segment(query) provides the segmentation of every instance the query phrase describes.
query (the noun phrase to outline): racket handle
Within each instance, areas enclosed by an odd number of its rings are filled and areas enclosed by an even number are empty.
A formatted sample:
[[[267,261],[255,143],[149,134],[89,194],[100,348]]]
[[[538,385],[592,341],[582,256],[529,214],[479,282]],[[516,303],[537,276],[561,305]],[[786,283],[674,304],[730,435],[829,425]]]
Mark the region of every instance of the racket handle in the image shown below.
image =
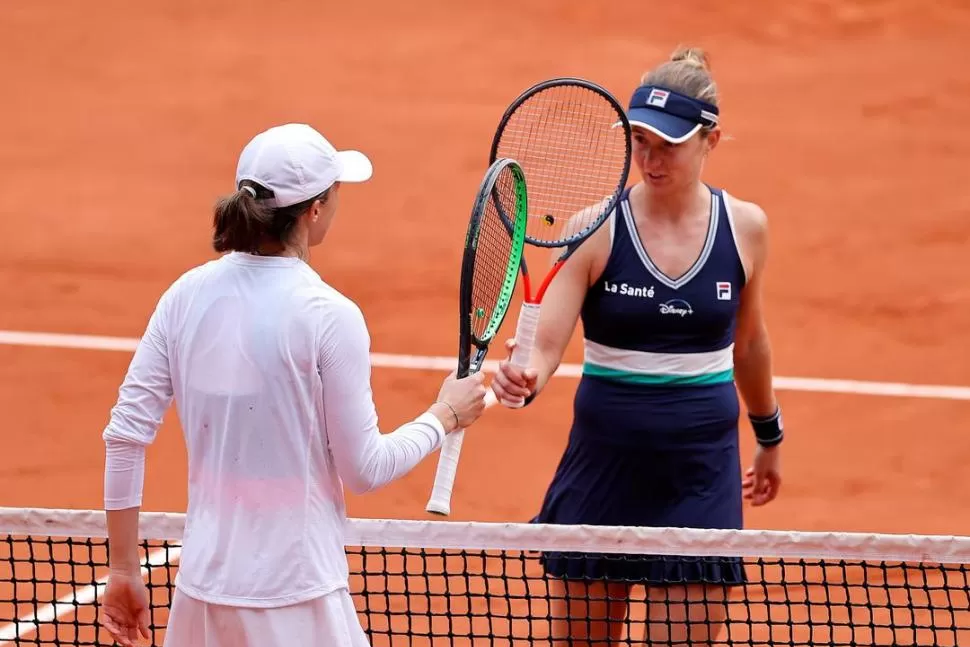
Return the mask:
[[[450,506],[464,434],[464,428],[446,435],[441,446],[432,492],[425,511],[445,516],[450,515]],[[490,389],[485,396],[485,408],[493,406],[497,401],[494,394]]]
[[[450,513],[450,505],[465,429],[460,429],[446,435],[442,442],[432,491],[425,511],[448,517]]]
[[[512,365],[521,368],[528,368],[534,346],[540,312],[540,303],[523,303],[520,310],[515,336],[515,344],[510,361]],[[515,408],[523,406],[525,398],[518,398],[515,403],[505,405]]]

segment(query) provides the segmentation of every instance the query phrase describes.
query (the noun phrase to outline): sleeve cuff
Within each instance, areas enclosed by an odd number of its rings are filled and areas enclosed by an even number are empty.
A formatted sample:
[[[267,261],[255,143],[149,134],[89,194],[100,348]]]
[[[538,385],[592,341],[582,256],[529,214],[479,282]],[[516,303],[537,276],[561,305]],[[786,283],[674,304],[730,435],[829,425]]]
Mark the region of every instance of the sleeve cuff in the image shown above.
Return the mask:
[[[146,451],[143,445],[122,442],[110,441],[106,443],[106,455],[104,481],[104,504],[107,511],[141,506],[142,499]]]
[[[427,424],[427,425],[431,426],[435,433],[435,441],[432,450],[433,451],[439,447],[443,441],[446,432],[442,423],[433,413],[425,412],[415,420],[415,422]]]

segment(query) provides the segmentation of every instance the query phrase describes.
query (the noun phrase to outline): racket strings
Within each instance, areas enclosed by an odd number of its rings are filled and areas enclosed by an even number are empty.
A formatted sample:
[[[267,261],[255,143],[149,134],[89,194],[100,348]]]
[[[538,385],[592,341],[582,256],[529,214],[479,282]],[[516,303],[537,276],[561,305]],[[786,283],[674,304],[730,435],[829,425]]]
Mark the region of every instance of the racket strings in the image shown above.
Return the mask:
[[[474,339],[484,342],[493,333],[491,323],[496,314],[496,307],[503,299],[503,291],[507,289],[510,261],[513,254],[513,233],[502,218],[502,213],[515,214],[518,200],[514,175],[508,167],[501,171],[489,196],[486,200],[480,223],[479,238],[476,251],[472,290],[471,328]],[[514,274],[518,268],[510,270]]]
[[[527,234],[533,241],[554,245],[563,244],[581,235],[604,218],[607,206],[624,181],[628,154],[628,141],[623,128],[618,126],[621,116],[614,106],[593,90],[578,85],[556,85],[530,96],[510,115],[498,142],[496,156],[516,159],[523,168],[529,188],[529,214]]]

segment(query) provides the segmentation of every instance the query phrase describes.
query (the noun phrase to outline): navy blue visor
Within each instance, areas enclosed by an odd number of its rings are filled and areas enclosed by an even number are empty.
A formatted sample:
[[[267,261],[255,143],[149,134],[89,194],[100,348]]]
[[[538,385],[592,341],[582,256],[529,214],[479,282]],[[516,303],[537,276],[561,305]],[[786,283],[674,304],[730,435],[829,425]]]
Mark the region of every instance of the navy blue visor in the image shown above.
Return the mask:
[[[631,127],[642,127],[675,144],[686,141],[703,127],[715,127],[718,123],[719,108],[711,104],[658,86],[645,85],[638,88],[631,98],[627,114]]]

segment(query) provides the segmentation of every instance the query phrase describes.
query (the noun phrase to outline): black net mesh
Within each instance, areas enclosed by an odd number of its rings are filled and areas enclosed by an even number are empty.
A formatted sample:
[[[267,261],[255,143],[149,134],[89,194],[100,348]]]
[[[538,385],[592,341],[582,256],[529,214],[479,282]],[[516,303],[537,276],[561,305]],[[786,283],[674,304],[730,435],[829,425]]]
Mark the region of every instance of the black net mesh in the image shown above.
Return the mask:
[[[886,560],[875,545],[872,558],[775,558],[768,556],[728,558],[520,550],[444,549],[415,546],[347,546],[350,587],[361,622],[374,647],[390,645],[635,645],[944,645],[970,645],[970,578],[966,564]],[[0,529],[0,645],[112,645],[109,635],[97,625],[98,603],[108,558],[105,538],[8,534]],[[162,645],[180,550],[177,540],[145,540],[141,546],[148,565],[143,571],[150,592],[152,645]],[[549,572],[588,576],[565,581]]]

